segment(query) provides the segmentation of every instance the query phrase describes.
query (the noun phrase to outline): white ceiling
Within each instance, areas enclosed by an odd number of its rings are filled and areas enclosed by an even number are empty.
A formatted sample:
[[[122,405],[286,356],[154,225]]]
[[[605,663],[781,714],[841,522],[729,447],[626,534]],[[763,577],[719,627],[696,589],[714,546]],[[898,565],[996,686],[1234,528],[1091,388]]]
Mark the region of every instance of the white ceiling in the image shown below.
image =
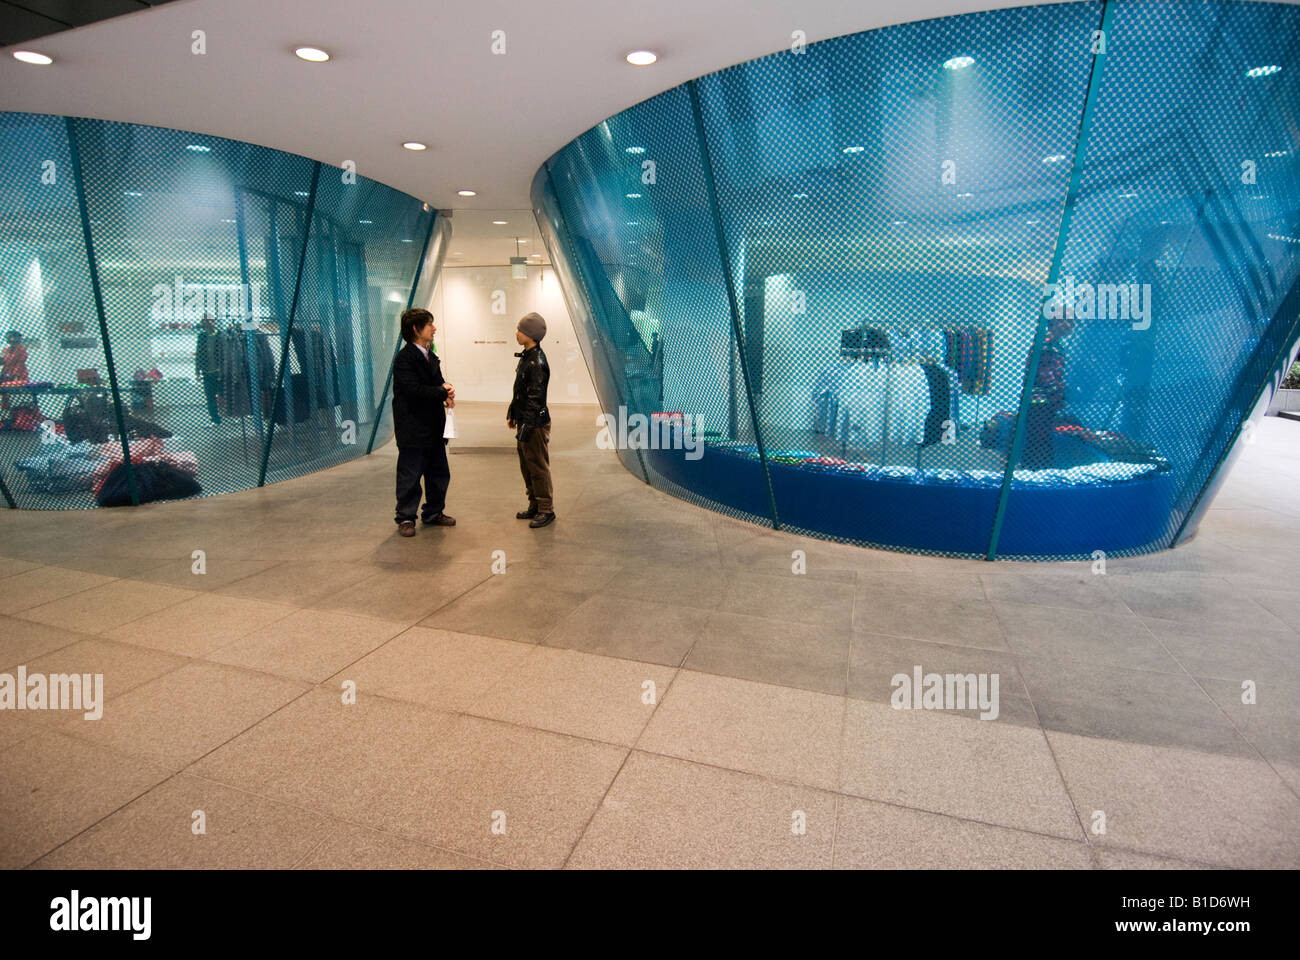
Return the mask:
[[[468,266],[503,265],[516,255],[528,258],[528,263],[550,263],[531,209],[511,210],[495,210],[461,209],[453,211],[452,222],[453,231],[445,263],[449,266]],[[505,220],[506,224],[497,224],[497,220]]]
[[[261,144],[333,164],[354,160],[360,173],[444,209],[490,211],[528,209],[530,177],[555,150],[619,110],[700,75],[790,46],[792,31],[802,30],[809,42],[908,20],[1019,5],[1015,0],[672,0],[222,0],[180,1],[47,37],[21,46],[55,57],[53,66],[26,66],[0,51],[0,109],[80,116],[157,125]],[[323,65],[299,61],[291,51],[302,44],[325,48],[334,58]],[[623,55],[638,48],[654,49],[661,59],[651,67],[629,67]],[[191,53],[192,31],[206,31],[206,55]],[[506,31],[506,55],[492,54],[492,31]],[[406,151],[399,144],[412,138],[431,145],[423,154]],[[462,187],[478,191],[475,199],[456,196]]]

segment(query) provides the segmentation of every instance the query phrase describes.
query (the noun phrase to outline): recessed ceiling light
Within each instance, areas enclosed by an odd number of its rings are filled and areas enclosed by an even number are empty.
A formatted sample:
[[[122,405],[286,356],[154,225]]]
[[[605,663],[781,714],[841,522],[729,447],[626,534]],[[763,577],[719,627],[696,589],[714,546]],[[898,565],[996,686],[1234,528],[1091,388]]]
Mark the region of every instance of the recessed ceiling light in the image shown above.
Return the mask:
[[[495,220],[491,222],[495,225],[507,225],[509,221],[503,220]]]
[[[524,243],[529,242],[528,238],[516,238],[518,243]]]
[[[635,226],[640,225],[640,221],[627,221],[626,224],[630,226]]]
[[[139,197],[143,195],[142,192],[138,191],[128,190],[129,191],[124,191],[124,195],[129,196],[135,197]]]
[[[1130,192],[1131,193],[1123,193],[1119,195],[1122,198],[1130,199],[1132,198],[1136,198],[1139,194]]]
[[[421,142],[415,141],[407,141],[402,144],[403,148],[412,151],[422,151],[427,149],[427,145]]]
[[[792,195],[792,199],[807,199],[809,195],[806,193],[797,193]]]
[[[904,220],[894,220],[890,222],[894,225],[907,225],[908,221]]]
[[[630,146],[624,149],[626,153],[633,154],[641,154],[645,152],[645,147],[641,146]]]
[[[1067,156],[1059,154],[1050,155],[1043,158],[1043,163],[1055,164],[1065,160]]]
[[[297,190],[299,191],[295,191],[295,195],[305,197],[309,195],[308,191]]]
[[[1028,225],[1037,225],[1040,221],[1036,219],[1031,220],[1027,220],[1026,223]]]
[[[965,192],[957,194],[958,197],[962,197],[964,198],[973,196],[973,192]]]
[[[402,239],[401,241],[402,243],[406,243],[408,244],[414,242],[410,239]]]
[[[477,191],[463,189],[457,191],[458,195],[462,197],[472,197],[477,196]]]
[[[951,58],[943,63],[944,68],[950,70],[959,70],[964,69],[972,65],[975,60],[971,57],[962,55]]]
[[[358,224],[368,225],[373,224],[373,221],[368,219],[362,219],[358,220]]]
[[[235,219],[231,218],[223,218],[222,221],[224,223],[235,223],[236,221]]]
[[[630,64],[638,66],[642,66],[654,64],[658,60],[658,55],[652,51],[646,50],[638,50],[627,53],[625,60]]]
[[[186,147],[187,150],[193,152],[200,152],[205,153],[211,151],[211,147],[203,144],[188,144]]]
[[[13,52],[13,57],[22,62],[35,65],[48,65],[53,62],[52,58],[46,55],[32,51],[21,50]]]
[[[1280,65],[1272,64],[1268,65],[1258,66],[1247,70],[1245,75],[1249,78],[1260,78],[1278,73],[1282,68]]]
[[[330,55],[326,52],[318,48],[308,46],[300,47],[295,50],[295,55],[302,60],[310,62],[324,62],[330,60]]]
[[[637,199],[642,197],[642,194],[638,193],[629,193],[624,196],[630,199]]]
[[[843,148],[842,152],[846,154],[853,154],[865,151],[865,147],[860,145],[853,145]]]
[[[1267,158],[1275,158],[1287,156],[1290,151],[1283,150],[1276,150],[1263,154]]]

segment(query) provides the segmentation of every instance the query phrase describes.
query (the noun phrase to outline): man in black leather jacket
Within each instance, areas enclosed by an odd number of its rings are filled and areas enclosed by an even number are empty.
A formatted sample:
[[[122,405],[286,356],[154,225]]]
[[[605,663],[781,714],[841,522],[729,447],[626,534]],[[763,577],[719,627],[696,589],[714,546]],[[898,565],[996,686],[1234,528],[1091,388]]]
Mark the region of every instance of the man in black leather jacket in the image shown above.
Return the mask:
[[[518,322],[516,340],[523,347],[517,367],[512,400],[506,418],[508,427],[516,430],[518,456],[529,502],[528,509],[517,513],[517,519],[529,519],[531,528],[542,528],[555,520],[549,459],[550,416],[546,401],[549,373],[546,357],[538,343],[546,334],[545,320],[536,313],[529,313]]]
[[[446,420],[445,406],[454,406],[455,388],[443,380],[438,359],[431,348],[436,328],[431,314],[426,310],[415,308],[404,311],[401,317],[401,334],[406,344],[393,361],[392,406],[394,431],[398,452],[396,479],[397,508],[395,517],[401,537],[415,536],[415,520],[421,497],[421,477],[424,481],[423,524],[454,527],[455,520],[443,512],[450,478],[444,433]]]

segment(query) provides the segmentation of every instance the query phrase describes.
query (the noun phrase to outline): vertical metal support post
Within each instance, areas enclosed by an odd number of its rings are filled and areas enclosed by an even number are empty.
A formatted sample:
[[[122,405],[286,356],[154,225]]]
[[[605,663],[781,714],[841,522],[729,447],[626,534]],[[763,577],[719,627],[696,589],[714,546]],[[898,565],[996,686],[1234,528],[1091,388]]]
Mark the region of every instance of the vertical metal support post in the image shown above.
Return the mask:
[[[372,452],[384,406],[392,382],[393,370],[393,362],[404,344],[400,337],[389,364],[384,386],[373,418],[372,429],[366,451],[367,455]],[[434,230],[440,219],[440,213],[435,210],[432,215],[416,267],[405,309],[411,309],[421,277],[429,246]]]
[[[1099,94],[1105,60],[1104,48],[1094,49],[1087,94],[1079,125],[1073,157],[1071,175],[1065,198],[1053,256],[1046,283],[1048,287],[1058,282],[1066,244],[1069,238],[1072,218],[1080,187],[1093,114]],[[1020,405],[995,514],[988,548],[985,560],[994,561],[1011,491],[1014,471],[1021,458],[1027,428],[1028,412],[1046,334],[1046,319],[1042,305],[1049,295],[1045,292],[1036,319],[1035,335],[1025,372]],[[1099,30],[1104,44],[1108,42],[1115,0],[1104,0]]]
[[[750,412],[751,423],[758,450],[774,529],[781,529],[763,437],[760,431],[752,388],[737,298],[724,228],[721,219],[712,168],[712,163],[703,121],[702,110],[696,80],[691,80],[686,83],[700,151],[707,199],[712,218],[715,236],[719,252],[735,341]]]
[[[102,345],[122,448],[129,491],[133,505],[140,505],[139,492],[131,462],[129,442],[106,321],[106,316],[91,233],[84,187],[82,166],[75,128],[75,119],[68,116],[65,120],[79,213],[82,227],[92,291],[99,323]]]
[[[315,161],[307,206],[302,245],[299,258],[293,295],[283,341],[275,391],[272,399],[271,416],[259,476],[258,487],[264,486],[275,429],[274,413],[282,396],[284,373],[287,363],[294,316],[300,295],[304,265],[309,244],[320,173],[322,163]],[[286,421],[291,417],[290,404],[285,403]]]

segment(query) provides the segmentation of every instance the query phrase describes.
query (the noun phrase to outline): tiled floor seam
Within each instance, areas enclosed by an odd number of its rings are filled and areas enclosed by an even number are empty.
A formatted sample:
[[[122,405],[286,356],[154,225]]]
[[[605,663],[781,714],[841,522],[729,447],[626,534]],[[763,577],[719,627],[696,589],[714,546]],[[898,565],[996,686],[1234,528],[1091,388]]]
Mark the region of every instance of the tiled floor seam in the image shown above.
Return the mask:
[[[128,799],[81,830],[61,841],[29,862],[20,869],[30,869],[33,865],[94,828],[144,796],[175,778],[181,771],[173,771],[162,778]],[[112,753],[122,754],[133,759],[139,759],[137,755],[127,754],[120,750],[106,748]]]
[[[75,636],[75,639],[60,645],[43,651],[37,655],[4,667],[0,667],[0,671],[7,672],[28,664],[32,661],[89,640],[100,640],[104,638],[91,634],[86,634],[72,630],[63,630],[63,628],[53,628]],[[35,621],[23,621],[32,624]]]
[[[1087,823],[1083,820],[1063,769],[1044,727],[1028,684],[1024,680],[1019,664],[1019,658],[1013,654],[1013,660],[1028,702],[1033,713],[1038,732],[1052,759],[1053,768],[1057,774],[1059,786],[1069,802],[1076,821],[1080,828],[1085,846],[1092,847]],[[1006,631],[994,606],[993,611],[994,618],[1005,638]]]
[[[28,619],[21,617],[21,613],[49,604],[62,601],[82,593],[102,587],[125,578],[100,574],[98,575],[108,577],[104,582],[73,591],[48,600],[44,600],[27,607],[3,615],[13,618]],[[62,567],[57,564],[56,563],[38,563],[42,567],[54,567],[65,572],[82,573],[88,572]],[[31,622],[40,623],[41,621],[27,620]],[[29,573],[34,571],[23,571]]]
[[[446,709],[418,701],[405,699],[386,693],[370,691],[362,695],[383,700],[392,704],[420,709],[446,717],[461,717],[552,736],[563,737],[594,745],[627,750],[632,748],[629,744],[611,740],[603,740],[590,736],[535,726],[517,721],[473,712],[462,709]],[[324,690],[332,695],[338,692],[334,689],[325,687],[326,680],[307,691]],[[662,668],[671,670],[675,668],[658,665]],[[642,731],[649,723],[643,724]]]
[[[1264,755],[1255,742],[1242,731],[1232,717],[1204,687],[1198,678],[1194,676],[1167,646],[1162,639],[1155,634],[1144,621],[1142,626],[1151,636],[1179,666],[1201,692],[1205,695],[1233,729],[1241,740],[1247,744],[1254,753],[1274,774],[1289,792],[1300,801],[1300,790],[1278,771],[1270,759]]]
[[[667,685],[657,698],[654,708],[621,761],[618,769],[603,792],[592,814],[584,824],[560,869],[567,869],[569,863],[603,806],[605,801],[633,753],[638,751],[638,747],[655,714],[665,701],[681,671],[681,667],[673,668],[673,674]],[[651,751],[639,751],[647,754],[658,756]]]
[[[864,801],[983,826],[1012,831],[1069,843],[1086,844],[1086,839],[1072,838],[1023,827],[963,816],[943,811],[901,803],[897,801],[838,789],[831,789],[803,781],[791,780],[753,771],[724,766],[718,763],[638,747],[631,751],[670,759],[756,780],[768,784],[801,790],[809,790],[830,796]]]

